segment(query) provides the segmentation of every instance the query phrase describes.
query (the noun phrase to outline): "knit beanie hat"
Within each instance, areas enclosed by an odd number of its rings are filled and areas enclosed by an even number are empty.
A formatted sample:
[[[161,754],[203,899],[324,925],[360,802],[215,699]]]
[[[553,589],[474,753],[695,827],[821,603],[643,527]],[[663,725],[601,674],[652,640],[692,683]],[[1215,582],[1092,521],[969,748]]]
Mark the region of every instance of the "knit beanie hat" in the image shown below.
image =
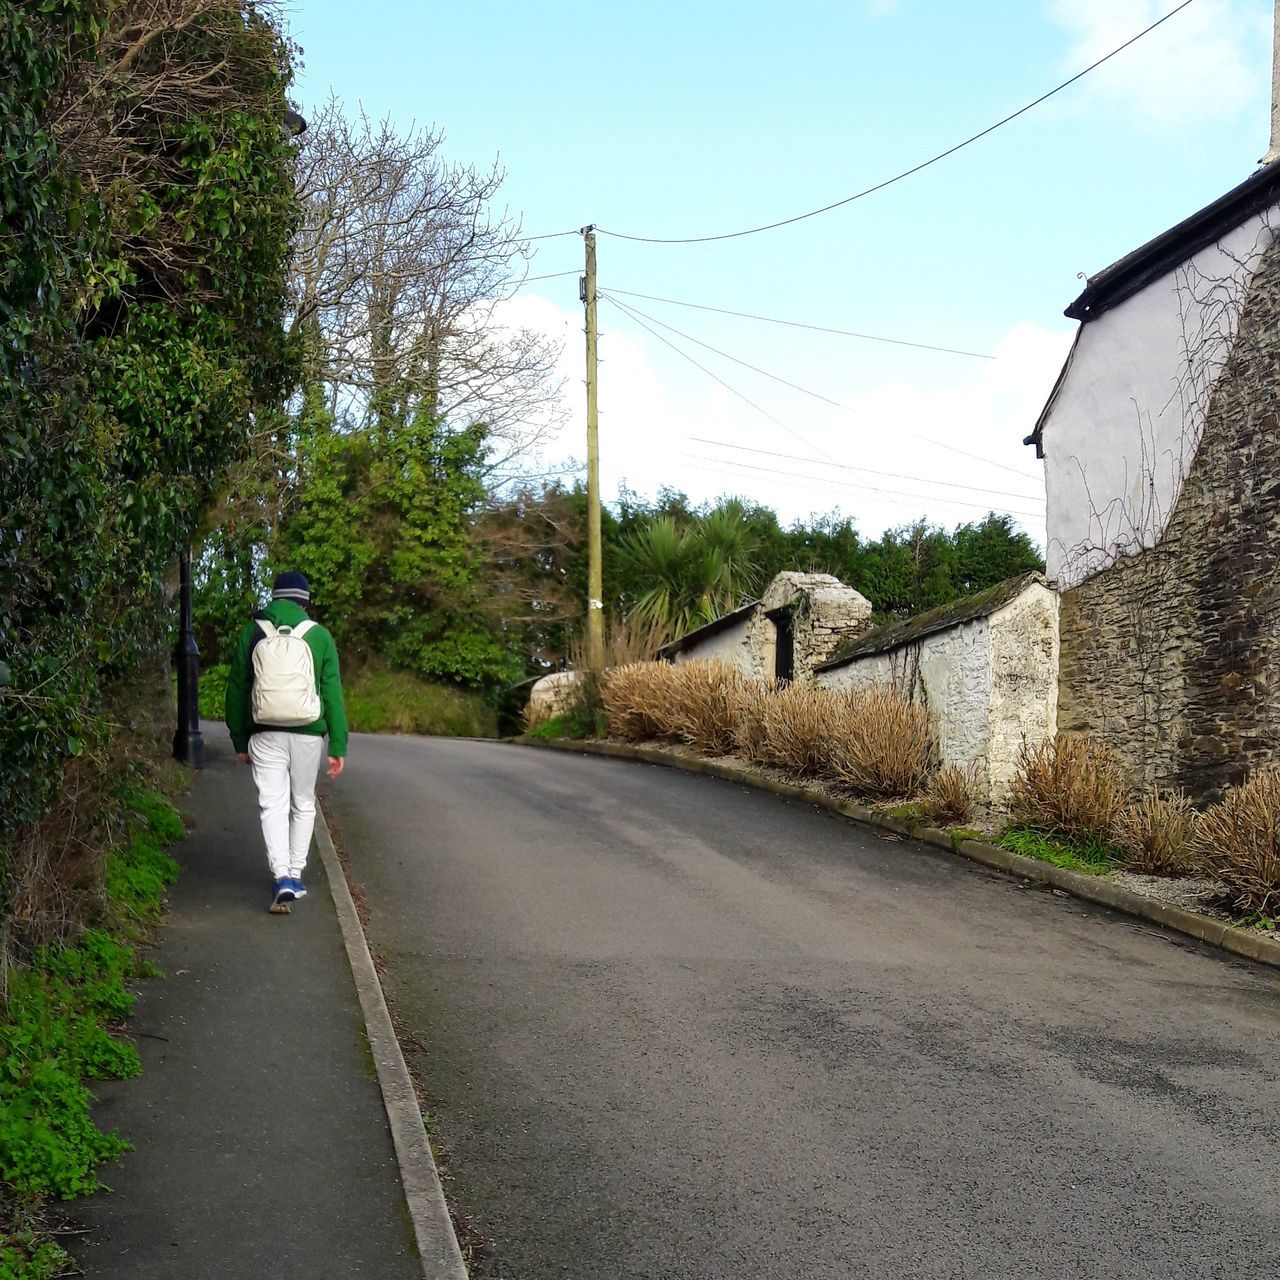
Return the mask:
[[[309,604],[310,594],[308,581],[302,573],[294,571],[288,571],[277,574],[273,583],[272,598],[288,600],[304,605]]]

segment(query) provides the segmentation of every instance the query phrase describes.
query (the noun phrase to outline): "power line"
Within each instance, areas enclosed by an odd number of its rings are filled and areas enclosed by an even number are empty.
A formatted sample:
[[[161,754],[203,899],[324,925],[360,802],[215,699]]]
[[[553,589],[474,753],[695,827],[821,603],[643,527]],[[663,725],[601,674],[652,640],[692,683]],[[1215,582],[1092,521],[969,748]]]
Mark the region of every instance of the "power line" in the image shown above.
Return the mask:
[[[685,237],[652,237],[620,233],[598,228],[599,233],[623,240],[657,244],[695,244],[739,238],[778,228],[811,218],[849,204],[886,188],[931,166],[976,142],[1056,95],[1152,32],[1191,4],[1194,0],[1184,0],[1181,4],[1113,50],[1052,89],[991,125],[932,157],[892,177],[856,193],[816,209],[773,222],[742,230],[712,235]]]
[[[858,416],[856,411],[821,394],[795,384],[710,346],[602,291],[600,295],[634,320],[662,342],[748,404],[831,462],[837,461],[824,451],[807,441],[791,428],[731,386],[645,323],[646,319],[682,337],[756,372],[780,382],[852,415]],[[1039,477],[1016,468],[898,427],[899,433],[988,466],[1008,471],[1025,479],[1036,481]]]
[[[948,482],[910,474],[889,472],[865,467],[852,467],[847,464],[831,463],[840,469],[946,487],[962,489],[971,492],[1043,503],[1044,499],[1034,494],[990,489],[956,482]],[[786,460],[801,462],[811,462],[812,460],[795,455],[699,437],[689,437],[694,442]]]
[[[818,400],[830,406],[855,415],[857,411],[832,399],[733,356],[666,323],[632,306],[630,310],[634,317],[641,317],[680,337],[763,376]],[[609,297],[609,292],[602,292],[602,296]],[[615,299],[611,299],[617,305],[622,306]]]
[[[723,308],[660,297],[638,292],[611,288],[610,292],[694,309],[819,332],[883,343],[988,360],[996,360],[993,355],[839,329],[737,311]]]
[[[582,274],[580,268],[571,270],[525,278],[519,283],[522,285],[538,281],[547,280]]]
[[[886,496],[984,509],[990,509],[990,504],[979,502],[968,502],[962,499],[909,491],[878,488],[868,484],[762,466],[754,464],[699,455],[687,454],[686,459],[754,473],[759,473],[843,488],[869,489]],[[1013,510],[1012,513],[1030,516],[1043,517],[1043,512]]]
[[[570,230],[554,233],[549,233],[533,236],[519,236],[514,238],[524,241],[531,242],[580,235],[582,234],[581,229],[576,228]]]
[[[601,296],[633,319],[655,337],[733,394],[818,453],[834,466],[857,473],[857,469],[840,463],[800,435],[785,423],[747,397],[648,325],[630,307],[602,293]],[[829,485],[833,483],[838,487],[869,490],[883,497],[893,505],[893,496],[898,496],[945,506],[982,510],[990,509],[979,503],[967,503],[960,500],[932,497],[925,495],[885,490],[870,482],[861,485],[812,477],[799,476],[800,480],[814,479]],[[716,459],[720,465],[743,468],[752,471],[770,471],[771,469],[754,467],[748,464]],[[1043,519],[1043,513],[1011,510],[1010,514],[1022,515],[1032,519]],[[772,473],[796,481],[795,473],[777,470]],[[717,474],[741,477],[741,472],[727,472],[720,470]],[[715,468],[695,463],[700,469],[716,471]],[[819,459],[796,459],[800,461],[815,462]]]
[[[825,460],[829,462],[836,461],[830,455],[806,439],[786,423],[752,400],[651,327],[626,305],[602,292],[600,296],[627,315],[661,342],[742,401],[822,457],[811,461]]]
[[[697,455],[687,455],[690,464],[697,469],[734,478],[745,479],[753,476],[743,476],[741,472],[761,473],[786,479],[801,488],[813,488],[820,485],[823,490],[866,489],[872,487],[850,482],[733,462],[726,463],[721,460],[698,461]],[[878,493],[891,498],[907,499],[939,506],[986,511],[995,509],[989,504],[901,491],[876,489]],[[1044,519],[1044,512],[1005,508],[1005,513],[1037,520]]]

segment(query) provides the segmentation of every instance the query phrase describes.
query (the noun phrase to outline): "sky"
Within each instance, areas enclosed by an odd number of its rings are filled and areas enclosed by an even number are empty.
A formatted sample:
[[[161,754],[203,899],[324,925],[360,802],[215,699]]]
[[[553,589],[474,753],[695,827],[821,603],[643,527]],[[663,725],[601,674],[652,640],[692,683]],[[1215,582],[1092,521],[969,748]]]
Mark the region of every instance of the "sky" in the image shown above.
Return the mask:
[[[695,238],[755,227],[832,203],[912,167],[1021,108],[1176,7],[1180,0],[794,0],[789,4],[718,0],[433,4],[396,0],[295,0],[286,18],[304,53],[296,94],[304,112],[333,93],[351,109],[443,131],[447,159],[504,170],[503,199],[537,249],[526,284],[498,309],[502,322],[559,338],[566,422],[532,469],[586,457],[581,235],[556,233],[598,227],[601,481],[606,501],[624,487],[648,497],[667,485],[702,503],[730,493],[774,508],[784,523],[839,511],[867,536],[923,518],[948,529],[993,510],[1007,512],[1043,547],[1043,480],[1032,449],[1023,446],[1067,353],[1076,325],[1061,314],[1090,276],[1249,177],[1269,142],[1272,19],[1269,0],[1194,0],[1162,26],[1071,87],[969,147],[887,188],[827,213],[760,234],[696,244],[654,244],[619,237]],[[865,335],[858,338],[725,315],[728,310]]]

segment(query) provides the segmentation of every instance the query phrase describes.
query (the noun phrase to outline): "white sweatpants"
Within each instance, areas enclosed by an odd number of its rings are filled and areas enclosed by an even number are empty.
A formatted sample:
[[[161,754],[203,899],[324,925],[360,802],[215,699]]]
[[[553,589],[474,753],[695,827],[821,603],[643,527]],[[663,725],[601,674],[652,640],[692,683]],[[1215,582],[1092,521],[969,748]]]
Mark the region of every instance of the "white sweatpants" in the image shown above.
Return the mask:
[[[274,730],[255,732],[250,740],[249,753],[253,776],[258,791],[262,831],[272,878],[299,878],[305,868],[314,828],[316,803],[315,790],[325,739],[319,736]]]

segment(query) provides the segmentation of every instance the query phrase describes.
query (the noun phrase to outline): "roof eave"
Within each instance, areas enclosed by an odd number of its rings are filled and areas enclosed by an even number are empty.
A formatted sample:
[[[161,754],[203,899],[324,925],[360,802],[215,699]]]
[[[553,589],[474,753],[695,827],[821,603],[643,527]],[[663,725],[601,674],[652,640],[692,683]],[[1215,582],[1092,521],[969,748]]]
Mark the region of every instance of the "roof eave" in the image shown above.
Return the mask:
[[[714,635],[746,617],[759,606],[761,600],[755,599],[660,647],[655,653],[655,658],[661,659],[678,654],[699,641]]]
[[[1280,197],[1280,159],[1257,171],[1237,187],[1090,278],[1084,290],[1063,313],[1082,322],[1095,318],[1169,272]]]

